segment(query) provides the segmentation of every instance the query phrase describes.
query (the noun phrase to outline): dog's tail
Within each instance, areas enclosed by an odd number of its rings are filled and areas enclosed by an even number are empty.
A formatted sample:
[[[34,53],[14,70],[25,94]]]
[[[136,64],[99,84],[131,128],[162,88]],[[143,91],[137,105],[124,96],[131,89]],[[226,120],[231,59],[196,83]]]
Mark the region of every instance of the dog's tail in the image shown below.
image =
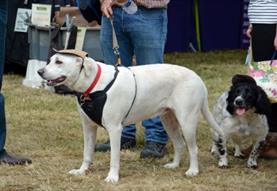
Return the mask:
[[[214,117],[211,113],[208,106],[208,101],[207,96],[203,103],[202,108],[202,112],[204,117],[211,127],[218,133],[220,137],[224,137],[224,135],[223,131],[219,126]]]

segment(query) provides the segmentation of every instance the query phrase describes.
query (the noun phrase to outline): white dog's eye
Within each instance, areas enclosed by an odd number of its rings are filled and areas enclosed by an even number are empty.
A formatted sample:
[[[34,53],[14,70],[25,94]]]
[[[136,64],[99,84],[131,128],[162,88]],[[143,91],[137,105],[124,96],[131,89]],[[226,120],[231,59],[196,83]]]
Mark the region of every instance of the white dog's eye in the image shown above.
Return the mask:
[[[62,64],[63,62],[59,60],[56,60],[56,64]]]

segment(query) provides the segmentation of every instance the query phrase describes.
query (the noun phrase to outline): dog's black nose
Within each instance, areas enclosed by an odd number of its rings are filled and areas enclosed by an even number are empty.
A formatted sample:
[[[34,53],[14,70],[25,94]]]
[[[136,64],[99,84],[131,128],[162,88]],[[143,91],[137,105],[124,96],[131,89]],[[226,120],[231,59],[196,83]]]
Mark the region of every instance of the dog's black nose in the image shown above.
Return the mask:
[[[238,106],[243,106],[244,104],[244,103],[243,99],[239,98],[235,100],[235,105]]]
[[[43,75],[44,71],[44,69],[42,68],[38,70],[37,72],[41,77]]]

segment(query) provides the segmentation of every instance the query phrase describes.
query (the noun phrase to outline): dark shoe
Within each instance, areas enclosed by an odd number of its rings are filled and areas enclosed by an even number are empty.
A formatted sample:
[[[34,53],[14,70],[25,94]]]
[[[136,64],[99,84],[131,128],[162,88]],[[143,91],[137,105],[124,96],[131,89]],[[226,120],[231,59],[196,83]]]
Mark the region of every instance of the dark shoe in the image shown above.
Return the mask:
[[[144,147],[142,151],[141,150],[140,158],[160,158],[164,157],[165,153],[166,153],[166,149],[165,144],[158,143],[150,141],[146,142]]]
[[[22,157],[9,155],[6,151],[5,153],[2,154],[0,158],[0,163],[3,163],[1,162],[11,165],[21,165],[30,164],[33,162],[29,159],[25,158]]]
[[[134,139],[127,138],[121,137],[121,150],[130,149],[135,147],[136,145],[136,140]],[[101,144],[96,144],[95,149],[95,151],[103,152],[110,151],[110,140],[107,140],[105,143]]]

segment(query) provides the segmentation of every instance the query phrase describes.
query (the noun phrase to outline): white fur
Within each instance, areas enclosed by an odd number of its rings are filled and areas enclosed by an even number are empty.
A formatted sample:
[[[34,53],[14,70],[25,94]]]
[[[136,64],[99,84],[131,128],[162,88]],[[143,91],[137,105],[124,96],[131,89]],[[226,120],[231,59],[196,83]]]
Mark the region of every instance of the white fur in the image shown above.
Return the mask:
[[[119,73],[117,79],[107,93],[107,100],[103,110],[102,123],[109,135],[111,146],[111,151],[110,170],[106,179],[107,182],[117,182],[119,178],[120,154],[120,141],[122,129],[126,125],[159,115],[168,134],[173,142],[175,153],[173,162],[165,165],[166,168],[177,168],[179,165],[184,148],[184,141],[181,132],[182,132],[188,147],[190,163],[189,169],[185,172],[187,176],[196,176],[199,172],[197,154],[196,135],[196,131],[199,119],[199,115],[201,111],[209,123],[219,134],[224,135],[215,121],[208,108],[207,91],[203,82],[197,74],[187,68],[168,64],[154,64],[152,65],[136,66],[128,68],[123,67],[119,67]],[[113,78],[115,71],[113,66],[97,62],[90,58],[85,58],[83,63],[82,58],[71,55],[57,54],[51,58],[51,62],[43,69],[42,77],[47,80],[55,79],[63,75],[67,77],[65,81],[61,83],[78,92],[83,92],[88,88],[95,76],[97,68],[97,64],[101,66],[102,72],[100,79],[93,91],[102,90]],[[85,173],[92,161],[95,145],[97,125],[84,113],[78,103],[78,108],[82,121],[84,136],[84,151],[83,162],[80,168],[72,170],[68,173],[76,175],[81,175]],[[135,93],[135,81],[133,75],[134,73],[137,85],[137,93],[135,101],[126,119],[125,117],[132,103]],[[62,61],[62,64],[56,64],[56,60]],[[85,66],[81,70],[81,64]]]

